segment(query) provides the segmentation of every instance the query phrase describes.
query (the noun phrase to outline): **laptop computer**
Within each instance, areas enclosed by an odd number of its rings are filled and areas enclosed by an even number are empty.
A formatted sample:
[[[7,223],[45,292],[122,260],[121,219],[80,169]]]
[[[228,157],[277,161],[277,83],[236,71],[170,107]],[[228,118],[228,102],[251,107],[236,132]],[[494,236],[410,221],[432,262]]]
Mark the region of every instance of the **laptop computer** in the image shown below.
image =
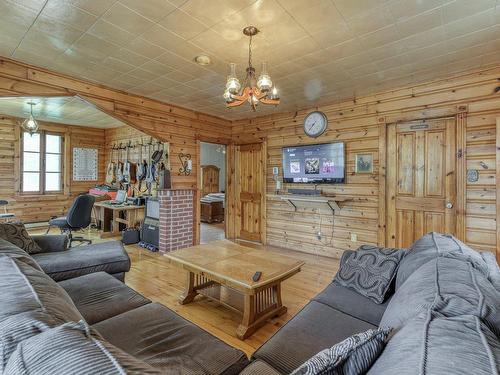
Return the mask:
[[[124,204],[126,202],[127,196],[127,191],[125,190],[118,190],[116,195],[115,199],[108,202],[109,204],[116,205]]]

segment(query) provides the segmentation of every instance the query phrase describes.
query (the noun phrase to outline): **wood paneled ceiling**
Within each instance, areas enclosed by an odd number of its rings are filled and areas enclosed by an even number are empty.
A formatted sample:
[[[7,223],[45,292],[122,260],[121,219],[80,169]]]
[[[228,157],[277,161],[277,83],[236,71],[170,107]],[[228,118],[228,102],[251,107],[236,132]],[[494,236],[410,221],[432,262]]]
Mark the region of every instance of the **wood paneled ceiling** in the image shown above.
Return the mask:
[[[50,122],[99,128],[113,128],[123,126],[123,123],[100,111],[78,97],[49,97],[44,98],[38,97],[15,97],[11,98],[0,98],[0,114],[23,118],[27,118],[30,113],[30,107],[29,102],[37,103],[33,107],[33,115],[37,120]]]
[[[289,111],[443,77],[453,73],[500,63],[500,0],[171,0],[0,0],[0,55],[203,112],[231,119],[245,118],[277,111]],[[261,106],[255,114],[247,106],[226,110],[222,97],[229,62],[237,62],[241,78],[246,67],[248,40],[240,32],[248,23],[257,26],[263,32],[254,39],[254,61],[258,68],[261,61],[267,61],[272,78],[281,92],[282,103],[278,108]],[[201,53],[209,54],[212,65],[203,67],[194,63],[193,58]]]

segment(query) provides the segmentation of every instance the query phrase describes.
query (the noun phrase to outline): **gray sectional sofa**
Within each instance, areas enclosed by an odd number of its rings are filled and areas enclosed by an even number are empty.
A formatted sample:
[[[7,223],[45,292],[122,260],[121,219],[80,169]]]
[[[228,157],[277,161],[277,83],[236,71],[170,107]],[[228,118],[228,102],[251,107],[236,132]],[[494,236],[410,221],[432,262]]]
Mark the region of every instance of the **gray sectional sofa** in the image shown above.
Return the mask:
[[[395,292],[382,304],[378,304],[350,289],[343,287],[334,281],[313,299],[254,354],[251,363],[242,374],[276,375],[288,374],[316,353],[335,344],[356,333],[380,326],[393,328],[392,336],[383,352],[367,373],[371,375],[499,375],[500,369],[500,271],[493,254],[476,252],[451,236],[434,233],[429,233],[421,238],[408,250],[399,267],[395,283]],[[342,265],[353,252],[347,250],[341,260]]]
[[[453,237],[431,233],[418,240],[406,253],[397,272],[394,291],[383,304],[379,304],[334,281],[313,299],[254,354],[249,362],[244,353],[229,346],[160,304],[152,302],[119,281],[131,265],[120,243],[107,243],[101,263],[85,261],[83,255],[70,253],[79,249],[90,253],[98,248],[79,247],[72,250],[62,250],[66,246],[61,238],[43,238],[45,254],[67,257],[64,263],[59,258],[56,269],[45,255],[30,256],[10,243],[0,239],[0,373],[64,374],[91,373],[107,374],[130,373],[278,375],[288,374],[316,353],[335,344],[356,333],[380,326],[392,327],[393,331],[386,347],[367,373],[371,375],[471,375],[498,375],[500,364],[500,272],[493,254],[475,252]],[[340,261],[343,265],[354,252],[346,251]]]
[[[244,353],[228,345],[160,304],[151,301],[125,285],[119,280],[130,267],[130,261],[120,242],[108,242],[101,245],[81,246],[67,250],[63,239],[58,236],[36,239],[39,244],[44,240],[43,253],[32,256],[6,241],[0,239],[0,374],[147,374],[151,373],[174,374],[239,374],[249,363]]]

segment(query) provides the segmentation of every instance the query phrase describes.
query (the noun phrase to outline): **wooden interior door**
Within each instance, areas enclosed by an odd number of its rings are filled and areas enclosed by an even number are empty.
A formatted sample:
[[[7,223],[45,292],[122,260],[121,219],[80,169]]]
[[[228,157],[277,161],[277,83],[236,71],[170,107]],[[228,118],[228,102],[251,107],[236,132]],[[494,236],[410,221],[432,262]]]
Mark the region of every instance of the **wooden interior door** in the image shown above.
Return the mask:
[[[265,243],[265,237],[265,147],[261,142],[256,144],[236,145],[235,156],[235,180],[236,184],[235,189],[235,204],[236,208],[235,223],[236,238]]]
[[[216,193],[220,192],[219,185],[219,168],[213,165],[205,165],[201,167],[202,175],[202,197],[210,193]]]
[[[387,245],[395,247],[408,247],[417,239],[428,232],[435,231],[443,233],[455,234],[456,221],[455,216],[456,183],[455,164],[455,119],[444,119],[421,122],[417,122],[388,125],[387,134]]]

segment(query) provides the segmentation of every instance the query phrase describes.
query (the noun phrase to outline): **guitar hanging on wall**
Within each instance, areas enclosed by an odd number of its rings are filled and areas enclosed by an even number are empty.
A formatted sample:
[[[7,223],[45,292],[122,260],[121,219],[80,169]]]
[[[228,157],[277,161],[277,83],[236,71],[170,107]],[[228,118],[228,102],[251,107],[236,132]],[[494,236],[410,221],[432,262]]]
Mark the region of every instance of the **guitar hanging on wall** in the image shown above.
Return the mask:
[[[115,182],[116,181],[115,168],[115,164],[113,161],[113,153],[115,149],[115,148],[114,144],[113,146],[110,150],[109,158],[109,162],[106,171],[106,176],[105,180],[107,184],[111,184]]]
[[[133,146],[131,145],[131,141],[129,141],[129,143],[126,147],[126,158],[123,167],[123,179],[125,184],[134,184],[137,182],[136,175],[136,166],[135,164],[130,162],[129,157],[129,151]]]
[[[124,181],[123,166],[124,166],[123,163],[120,159],[122,155],[121,155],[123,148],[121,142],[118,149],[118,159],[116,167],[116,178],[117,182],[122,183],[126,182]]]

